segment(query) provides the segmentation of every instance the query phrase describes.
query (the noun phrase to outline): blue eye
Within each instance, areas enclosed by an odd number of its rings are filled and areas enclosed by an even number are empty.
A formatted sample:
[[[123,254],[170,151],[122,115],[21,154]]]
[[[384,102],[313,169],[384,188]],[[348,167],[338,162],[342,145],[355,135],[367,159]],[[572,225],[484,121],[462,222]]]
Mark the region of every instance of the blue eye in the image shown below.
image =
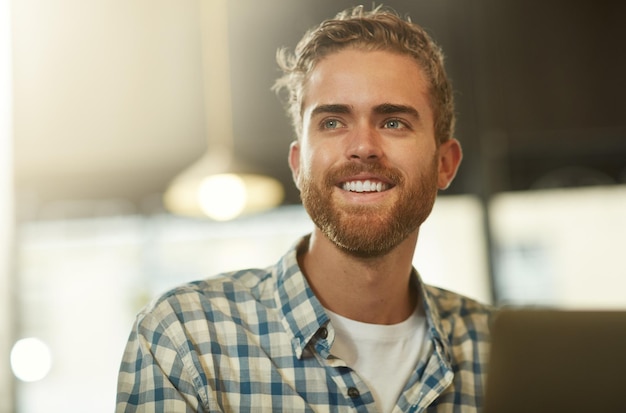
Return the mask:
[[[325,120],[322,124],[322,127],[325,129],[335,129],[339,127],[340,127],[341,123],[338,120],[334,119],[327,119],[329,120]]]
[[[390,119],[385,122],[383,127],[389,129],[397,129],[404,128],[406,125],[401,121],[397,119]]]

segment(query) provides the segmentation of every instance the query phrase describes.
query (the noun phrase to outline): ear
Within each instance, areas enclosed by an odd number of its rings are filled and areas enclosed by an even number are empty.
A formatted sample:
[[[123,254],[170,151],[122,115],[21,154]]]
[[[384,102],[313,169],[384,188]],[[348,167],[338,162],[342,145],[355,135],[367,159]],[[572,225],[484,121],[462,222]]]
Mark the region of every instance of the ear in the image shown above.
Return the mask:
[[[462,159],[462,151],[460,143],[455,139],[452,138],[441,144],[439,148],[439,159],[438,182],[438,189],[447,189],[455,176]]]
[[[289,154],[288,159],[290,168],[292,172],[292,176],[297,188],[300,189],[299,185],[300,167],[300,148],[299,141],[296,140],[291,143],[289,149]]]

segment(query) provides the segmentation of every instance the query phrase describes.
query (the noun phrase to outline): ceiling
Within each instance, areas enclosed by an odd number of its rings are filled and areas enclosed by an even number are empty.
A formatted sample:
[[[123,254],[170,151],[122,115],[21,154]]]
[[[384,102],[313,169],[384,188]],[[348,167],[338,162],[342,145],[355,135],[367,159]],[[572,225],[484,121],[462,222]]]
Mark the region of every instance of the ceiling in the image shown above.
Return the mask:
[[[15,173],[18,214],[22,219],[49,219],[124,213],[150,213],[162,210],[160,197],[172,178],[204,153],[207,146],[203,84],[200,0],[92,0],[85,2],[66,0],[22,0],[13,3]],[[385,3],[426,27],[446,52],[448,69],[457,91],[458,136],[465,148],[464,166],[449,193],[489,193],[549,186],[626,182],[626,59],[622,49],[626,39],[623,19],[626,9],[623,2],[554,0],[543,2],[484,0],[391,0]],[[294,138],[288,119],[270,87],[279,74],[274,60],[277,47],[292,47],[307,28],[358,2],[331,0],[240,0],[229,2],[229,39],[235,156],[259,170],[284,182],[287,203],[299,202],[286,161],[288,143]],[[565,173],[576,169],[581,177]]]

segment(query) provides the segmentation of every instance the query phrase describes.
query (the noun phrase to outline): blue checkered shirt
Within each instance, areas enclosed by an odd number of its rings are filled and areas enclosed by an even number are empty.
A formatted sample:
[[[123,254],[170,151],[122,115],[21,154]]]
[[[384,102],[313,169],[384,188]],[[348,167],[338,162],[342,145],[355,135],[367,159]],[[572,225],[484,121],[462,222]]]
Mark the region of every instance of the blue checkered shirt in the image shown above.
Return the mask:
[[[340,359],[333,356],[331,350],[335,333],[321,304],[314,295],[298,265],[295,246],[273,267],[240,271],[184,285],[161,296],[139,314],[133,328],[122,361],[118,381],[116,412],[376,412],[372,393],[361,378]],[[481,407],[489,349],[489,326],[492,309],[459,295],[423,284],[414,271],[428,323],[429,347],[415,369],[397,403],[393,412],[477,412]]]

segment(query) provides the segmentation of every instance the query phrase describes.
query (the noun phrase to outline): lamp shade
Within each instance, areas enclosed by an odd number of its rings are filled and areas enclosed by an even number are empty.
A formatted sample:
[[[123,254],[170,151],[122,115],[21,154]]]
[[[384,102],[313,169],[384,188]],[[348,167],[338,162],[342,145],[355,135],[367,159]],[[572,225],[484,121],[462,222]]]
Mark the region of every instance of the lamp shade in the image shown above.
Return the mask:
[[[204,101],[206,131],[208,143],[206,153],[198,160],[173,179],[162,198],[166,207],[172,213],[194,217],[208,217],[218,220],[229,220],[243,214],[257,212],[277,206],[281,203],[284,196],[282,185],[276,180],[270,177],[257,174],[255,169],[250,166],[237,163],[234,154],[234,141],[232,119],[229,54],[228,43],[228,9],[226,0],[200,1],[201,32]]]
[[[284,191],[281,183],[271,177],[255,173],[253,168],[233,162],[228,155],[220,155],[213,153],[207,153],[176,177],[171,183],[164,195],[164,203],[167,209],[176,214],[199,218],[206,217],[221,221],[233,219],[241,215],[253,213],[273,208],[281,204],[284,197]]]

